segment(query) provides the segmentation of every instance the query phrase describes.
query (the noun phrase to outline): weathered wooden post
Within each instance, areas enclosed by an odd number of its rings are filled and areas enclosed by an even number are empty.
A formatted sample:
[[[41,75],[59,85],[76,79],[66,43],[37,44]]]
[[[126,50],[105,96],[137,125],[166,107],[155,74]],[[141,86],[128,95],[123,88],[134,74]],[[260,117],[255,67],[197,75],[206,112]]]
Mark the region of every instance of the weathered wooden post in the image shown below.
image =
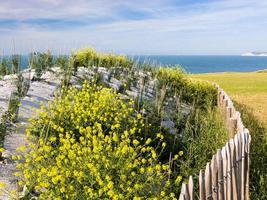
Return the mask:
[[[217,152],[216,157],[218,172],[218,200],[224,200],[224,184],[223,167],[223,161],[222,154],[220,149],[218,149]]]
[[[199,177],[199,196],[200,200],[204,200],[206,199],[205,186],[205,181],[204,174],[202,170],[200,170]]]

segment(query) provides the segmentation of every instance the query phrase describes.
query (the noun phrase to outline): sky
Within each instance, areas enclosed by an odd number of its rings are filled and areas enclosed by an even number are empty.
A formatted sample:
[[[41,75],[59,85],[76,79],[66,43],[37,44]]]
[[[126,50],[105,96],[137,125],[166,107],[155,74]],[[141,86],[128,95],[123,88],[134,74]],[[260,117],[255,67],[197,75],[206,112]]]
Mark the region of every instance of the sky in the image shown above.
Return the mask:
[[[149,55],[155,54],[167,55],[237,55],[251,51],[267,51],[267,0],[262,0],[0,0],[0,51],[5,54],[16,53],[26,54],[31,51],[43,51],[50,49],[55,53],[66,53],[82,47],[92,47],[100,51],[138,55],[142,54]]]

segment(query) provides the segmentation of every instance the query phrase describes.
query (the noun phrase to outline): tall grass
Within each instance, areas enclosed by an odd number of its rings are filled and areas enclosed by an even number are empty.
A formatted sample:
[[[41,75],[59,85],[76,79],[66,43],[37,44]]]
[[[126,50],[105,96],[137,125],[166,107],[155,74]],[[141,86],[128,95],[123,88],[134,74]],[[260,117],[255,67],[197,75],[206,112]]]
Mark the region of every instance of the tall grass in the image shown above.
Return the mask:
[[[1,57],[0,66],[0,75],[4,76],[10,74],[11,72],[10,68],[9,67],[9,63],[8,59],[3,57],[2,59]]]
[[[61,56],[61,59],[60,56],[57,60],[58,63],[61,69],[63,76],[62,80],[61,81],[61,85],[62,87],[66,87],[67,88],[70,84],[71,77],[73,73],[75,62],[74,64],[74,59],[66,57],[67,56]]]
[[[183,176],[187,177],[191,175],[198,175],[200,169],[203,169],[207,163],[217,151],[217,149],[224,146],[228,138],[228,133],[219,111],[217,108],[210,109],[205,111],[198,109],[191,111],[191,112],[186,120],[185,127],[183,132],[184,136],[183,142],[183,146],[187,153],[184,161],[181,165],[181,169]]]
[[[29,58],[29,65],[30,69],[34,69],[35,71],[34,78],[33,76],[33,81],[36,80],[36,81],[40,80],[43,73],[52,67],[53,67],[54,63],[54,59],[50,51],[46,51],[48,52],[42,52],[44,53],[38,52],[34,52],[30,53]]]
[[[7,113],[8,119],[9,120],[14,123],[15,122],[17,121],[19,109],[20,102],[20,98],[17,92],[13,92],[10,97],[9,102],[8,109]]]
[[[252,137],[251,149],[250,156],[251,161],[250,168],[250,185],[251,199],[263,200],[267,199],[267,131],[263,124],[254,116],[252,109],[245,105],[235,102],[236,107],[241,113],[244,124],[249,130]]]
[[[14,55],[13,54],[11,58],[12,68],[12,73],[15,74],[19,72],[20,72],[21,68],[20,70],[21,60],[21,55],[15,54]]]
[[[17,76],[16,82],[15,82],[17,89],[17,94],[19,97],[23,97],[26,96],[27,93],[29,89],[30,85],[30,79],[24,78],[25,77],[21,74],[23,73],[19,73]]]
[[[59,68],[60,66],[60,69],[64,71],[64,70],[68,70],[69,59],[68,56],[65,55],[61,55],[57,57],[55,61],[55,63]]]
[[[0,115],[1,113],[0,122],[0,148],[2,148],[4,144],[4,140],[7,130],[7,126],[5,114],[1,108],[0,106]]]
[[[10,130],[9,130],[11,126],[9,126],[15,122],[16,122],[18,116],[18,112],[20,100],[17,94],[18,93],[12,93],[10,98],[9,101],[8,109],[7,111],[3,111],[0,106],[0,147],[1,149],[4,145],[4,143],[5,137]]]

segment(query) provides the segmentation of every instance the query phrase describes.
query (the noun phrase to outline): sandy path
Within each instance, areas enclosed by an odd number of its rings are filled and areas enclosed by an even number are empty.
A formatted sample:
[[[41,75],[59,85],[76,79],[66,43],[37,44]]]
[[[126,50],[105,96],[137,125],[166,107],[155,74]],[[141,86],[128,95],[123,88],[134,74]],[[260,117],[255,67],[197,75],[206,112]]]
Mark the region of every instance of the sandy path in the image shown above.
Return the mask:
[[[14,132],[10,133],[5,137],[4,148],[7,151],[4,153],[11,155],[16,155],[16,149],[20,146],[25,145],[25,127],[28,123],[28,119],[34,116],[34,108],[39,108],[41,102],[46,102],[52,99],[55,91],[60,85],[60,79],[52,73],[48,72],[43,75],[44,80],[39,82],[32,82],[30,86],[29,90],[27,94],[21,101],[21,105],[19,109],[19,115],[17,124],[18,128]],[[15,163],[11,159],[7,159],[5,164],[0,164],[0,182],[5,183],[7,190],[17,189],[16,180],[13,174],[15,170]],[[5,84],[5,81],[1,81],[3,82],[0,88],[0,98],[4,99],[0,105],[6,110],[8,106],[8,99],[11,93],[12,88],[9,84]],[[1,200],[9,199],[9,194],[3,193],[0,197]]]

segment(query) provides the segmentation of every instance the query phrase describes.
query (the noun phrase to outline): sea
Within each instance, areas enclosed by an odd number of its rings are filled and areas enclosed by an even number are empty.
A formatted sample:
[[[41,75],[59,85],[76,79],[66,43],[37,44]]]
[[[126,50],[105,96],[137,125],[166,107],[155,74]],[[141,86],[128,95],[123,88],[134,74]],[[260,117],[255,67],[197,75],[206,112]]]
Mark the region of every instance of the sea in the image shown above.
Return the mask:
[[[131,56],[132,58],[137,60],[140,62],[145,62],[143,61],[165,65],[172,66],[179,65],[183,67],[188,73],[204,73],[225,72],[249,72],[267,69],[267,57],[253,56],[213,56],[215,55],[209,56],[188,56],[166,55],[153,55],[149,56],[141,55],[139,56]],[[21,64],[22,68],[27,68],[28,63],[28,56],[22,56]]]

